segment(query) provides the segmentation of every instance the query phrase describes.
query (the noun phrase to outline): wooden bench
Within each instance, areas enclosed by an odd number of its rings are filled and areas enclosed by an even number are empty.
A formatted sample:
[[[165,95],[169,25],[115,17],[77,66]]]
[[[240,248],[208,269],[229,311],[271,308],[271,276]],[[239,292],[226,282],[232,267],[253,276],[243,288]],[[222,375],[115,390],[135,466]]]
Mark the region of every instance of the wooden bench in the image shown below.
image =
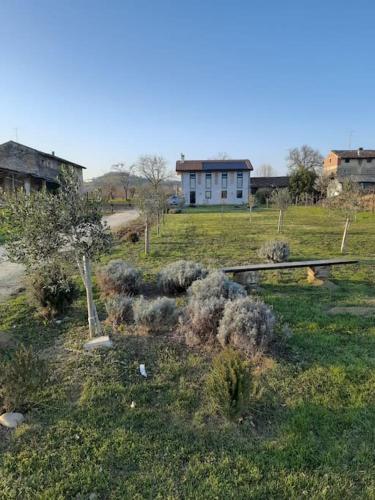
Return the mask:
[[[315,285],[322,285],[328,283],[331,266],[338,265],[343,265],[356,264],[360,261],[352,259],[328,259],[326,260],[315,260],[299,261],[276,263],[254,264],[239,266],[234,266],[222,268],[223,273],[232,273],[239,276],[243,273],[267,270],[273,270],[288,269],[308,267],[307,276],[308,282]]]

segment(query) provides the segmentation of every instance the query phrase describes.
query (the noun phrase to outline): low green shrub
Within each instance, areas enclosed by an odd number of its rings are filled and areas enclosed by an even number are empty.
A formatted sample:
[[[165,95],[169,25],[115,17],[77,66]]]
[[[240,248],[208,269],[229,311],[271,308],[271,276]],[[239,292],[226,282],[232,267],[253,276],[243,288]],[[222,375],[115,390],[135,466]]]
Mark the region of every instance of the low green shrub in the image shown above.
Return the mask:
[[[269,241],[263,244],[258,251],[258,256],[261,258],[271,262],[278,263],[287,261],[290,253],[290,249],[288,243],[284,241],[274,240],[276,241]]]
[[[62,264],[56,262],[52,262],[30,274],[28,278],[28,290],[31,301],[45,317],[50,318],[65,312],[66,310],[78,296],[78,289],[75,283],[69,276],[65,268]]]
[[[185,292],[194,281],[201,279],[207,276],[208,272],[201,264],[191,261],[179,260],[164,267],[160,272],[158,276],[158,286],[166,293],[175,294]]]
[[[217,338],[221,345],[224,347],[229,345],[238,349],[250,356],[253,356],[265,349],[273,338],[273,330],[275,322],[275,318],[273,313],[270,308],[261,301],[249,297],[237,299],[233,301],[229,301],[225,304],[223,316],[220,322]]]
[[[229,418],[237,417],[246,407],[250,400],[251,392],[251,373],[249,363],[241,357],[239,353],[230,348],[226,348],[214,358],[211,369],[205,381],[206,391],[211,408],[213,412],[221,414]]]
[[[109,297],[105,304],[107,313],[107,321],[111,323],[115,329],[116,328],[125,323],[130,323],[134,320],[133,307],[133,299],[126,295],[114,295]]]
[[[160,333],[167,332],[176,325],[178,317],[178,311],[175,300],[165,297],[161,297],[154,300],[147,300],[141,297],[134,302],[133,310],[134,312],[134,318],[136,325],[140,327],[148,333]]]
[[[0,400],[5,411],[26,411],[37,401],[39,392],[45,384],[48,373],[46,362],[40,359],[34,352],[32,348],[27,348],[21,345],[11,358],[0,366]]]
[[[141,282],[141,275],[140,271],[134,268],[122,260],[113,260],[98,272],[98,282],[103,296],[107,297],[111,295],[124,295],[122,294],[133,295],[139,293]]]

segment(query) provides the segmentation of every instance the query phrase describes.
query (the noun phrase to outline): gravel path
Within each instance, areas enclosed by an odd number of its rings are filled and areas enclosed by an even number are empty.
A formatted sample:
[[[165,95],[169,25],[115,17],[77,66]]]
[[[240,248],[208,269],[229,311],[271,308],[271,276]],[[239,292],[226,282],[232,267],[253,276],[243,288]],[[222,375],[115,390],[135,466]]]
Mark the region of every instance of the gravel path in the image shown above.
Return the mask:
[[[9,262],[6,258],[4,247],[0,246],[0,302],[3,302],[11,296],[16,294],[24,288],[23,280],[24,276],[24,266]],[[139,212],[134,209],[121,212],[104,217],[104,219],[112,229],[116,229],[130,222],[139,216]]]

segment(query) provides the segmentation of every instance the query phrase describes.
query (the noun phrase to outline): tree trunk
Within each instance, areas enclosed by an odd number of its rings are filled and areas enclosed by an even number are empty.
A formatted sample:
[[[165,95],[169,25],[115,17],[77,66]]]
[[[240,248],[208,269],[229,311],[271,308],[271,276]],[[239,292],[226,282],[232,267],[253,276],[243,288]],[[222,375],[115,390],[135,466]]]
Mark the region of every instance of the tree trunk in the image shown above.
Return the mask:
[[[93,301],[92,287],[91,274],[91,270],[90,261],[87,256],[83,256],[83,266],[85,282],[86,293],[88,314],[89,334],[91,339],[95,336],[96,316],[96,312],[95,307]]]
[[[342,241],[341,246],[341,253],[343,253],[344,252],[346,240],[348,228],[349,226],[349,217],[347,217],[344,229]]]
[[[160,213],[158,209],[157,214],[157,236],[160,236]]]
[[[282,210],[280,210],[279,215],[278,224],[278,228],[277,232],[279,233],[281,232],[282,224]]]
[[[146,220],[145,229],[145,254],[148,255],[150,251],[150,236],[149,232],[150,232],[149,224],[148,220]]]

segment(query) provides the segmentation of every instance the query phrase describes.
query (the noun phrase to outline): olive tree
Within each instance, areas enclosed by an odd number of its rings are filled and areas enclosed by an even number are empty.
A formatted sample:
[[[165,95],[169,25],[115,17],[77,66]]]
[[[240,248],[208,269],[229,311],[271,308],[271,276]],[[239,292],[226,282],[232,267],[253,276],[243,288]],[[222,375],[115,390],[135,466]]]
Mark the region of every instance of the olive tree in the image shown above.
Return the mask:
[[[284,222],[284,216],[286,211],[291,203],[291,199],[289,191],[286,187],[282,189],[277,189],[272,192],[271,197],[271,203],[277,207],[279,211],[278,228],[277,232],[280,233]]]
[[[91,261],[110,249],[112,240],[110,232],[102,220],[102,200],[98,193],[93,193],[90,197],[82,193],[80,181],[72,168],[63,168],[59,177],[60,187],[56,194],[51,194],[44,189],[29,195],[20,190],[13,194],[7,194],[4,198],[5,209],[2,216],[7,232],[7,238],[6,249],[8,257],[13,261],[23,263],[29,271],[56,259],[67,259],[75,262],[79,271],[86,291],[90,337],[101,333],[101,327],[93,300],[91,270]]]

